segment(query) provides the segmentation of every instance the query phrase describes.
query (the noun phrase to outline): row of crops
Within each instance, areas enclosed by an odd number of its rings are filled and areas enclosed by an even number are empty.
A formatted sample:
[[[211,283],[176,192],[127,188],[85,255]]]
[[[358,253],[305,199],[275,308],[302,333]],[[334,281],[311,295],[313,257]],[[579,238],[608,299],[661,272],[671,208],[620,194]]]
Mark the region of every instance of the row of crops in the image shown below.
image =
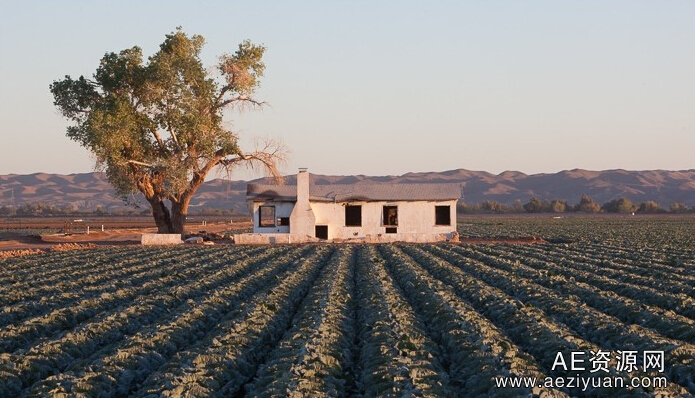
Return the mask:
[[[528,245],[321,245],[256,247],[116,248],[54,253],[2,260],[0,274],[0,396],[220,396],[419,396],[436,397],[531,396],[692,396],[695,389],[695,253],[685,248],[654,249],[584,243]],[[568,377],[599,381],[608,378],[625,381],[625,385],[528,385],[500,387],[496,379],[528,376],[540,380]],[[613,354],[605,372],[590,368],[568,371],[557,366],[558,352],[568,358],[572,352]],[[663,370],[647,369],[640,353],[654,351],[663,352]],[[617,352],[639,352],[635,366],[620,369],[614,357]],[[631,387],[629,380],[662,377],[666,384]]]
[[[458,218],[458,230],[462,237],[520,237],[537,236],[556,243],[573,242],[593,243],[603,245],[616,245],[630,247],[658,247],[660,251],[672,248],[683,248],[693,250],[695,246],[695,216],[690,215],[668,216],[640,215],[615,215],[611,216],[601,215],[593,216],[581,215],[559,216],[544,215],[540,216],[469,216]]]

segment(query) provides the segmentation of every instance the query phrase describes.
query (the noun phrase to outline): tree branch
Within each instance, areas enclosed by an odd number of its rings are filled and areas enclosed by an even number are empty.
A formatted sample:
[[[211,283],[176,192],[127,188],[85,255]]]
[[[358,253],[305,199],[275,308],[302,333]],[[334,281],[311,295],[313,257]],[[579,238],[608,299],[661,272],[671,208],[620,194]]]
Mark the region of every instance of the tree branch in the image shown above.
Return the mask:
[[[151,133],[155,139],[162,153],[167,153],[165,144],[164,143],[156,129],[148,129]]]
[[[134,165],[138,165],[146,167],[154,167],[153,165],[138,161],[134,160],[129,160],[125,162]]]
[[[219,109],[223,108],[230,104],[237,102],[241,102],[253,104],[251,105],[259,107],[268,104],[264,101],[258,101],[243,95],[239,95],[236,97],[225,100],[221,102],[218,102],[213,106],[213,110],[216,111]]]
[[[279,165],[284,164],[286,160],[287,152],[286,148],[281,142],[267,139],[264,139],[262,149],[246,154],[240,152],[234,155],[238,157],[230,158],[221,158],[218,163],[229,169],[237,164],[242,163],[246,164],[249,168],[254,169],[256,164],[260,164],[270,177],[274,179],[277,184],[283,184],[283,179],[279,170]],[[258,140],[255,147],[259,148]]]
[[[214,105],[213,109],[216,109],[220,107],[216,105],[220,103],[220,102],[226,93],[227,92],[232,89],[230,84],[225,85],[220,91],[219,95],[215,98],[214,102],[215,106]]]
[[[177,150],[176,152],[180,151],[181,147],[178,140],[176,133],[173,130],[170,125],[167,125],[167,129],[171,136],[176,146]]]

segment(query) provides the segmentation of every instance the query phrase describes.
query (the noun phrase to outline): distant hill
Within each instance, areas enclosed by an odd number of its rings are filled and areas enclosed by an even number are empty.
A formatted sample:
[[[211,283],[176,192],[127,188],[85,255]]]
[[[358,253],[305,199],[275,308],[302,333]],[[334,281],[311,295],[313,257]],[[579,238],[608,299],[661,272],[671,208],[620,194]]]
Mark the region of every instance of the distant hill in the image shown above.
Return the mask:
[[[26,203],[41,203],[54,206],[72,205],[74,209],[92,211],[101,205],[107,212],[127,208],[125,202],[117,196],[103,173],[93,172],[67,175],[40,173],[25,175],[10,174],[0,176],[0,206],[20,206]],[[218,179],[206,182],[198,191],[191,203],[190,210],[206,208],[233,209],[239,212],[247,212],[247,206],[245,202],[246,181],[234,181]],[[127,199],[140,204],[141,208],[149,209],[149,205],[141,194],[137,194]]]
[[[463,188],[465,202],[472,204],[489,200],[510,205],[517,199],[525,203],[533,196],[542,200],[563,199],[570,204],[578,203],[582,194],[587,194],[600,204],[625,196],[637,204],[651,199],[665,208],[675,202],[682,202],[689,206],[695,205],[695,170],[673,171],[660,170],[638,171],[617,170],[595,171],[576,169],[550,174],[526,174],[514,171],[507,171],[497,175],[482,171],[458,170],[440,172],[409,173],[399,176],[329,176],[312,174],[313,184],[391,183],[460,183]],[[40,173],[25,175],[8,174],[0,176],[0,206],[16,205],[39,202],[56,206],[69,204],[79,210],[93,210],[99,205],[108,210],[123,208],[125,203],[118,198],[101,172],[64,175]],[[240,212],[246,212],[248,208],[245,201],[246,181],[215,179],[205,183],[191,201],[191,210],[206,208],[231,209]],[[142,197],[136,196],[130,199],[139,200],[144,208],[149,207]],[[287,176],[286,184],[295,184],[294,176]]]

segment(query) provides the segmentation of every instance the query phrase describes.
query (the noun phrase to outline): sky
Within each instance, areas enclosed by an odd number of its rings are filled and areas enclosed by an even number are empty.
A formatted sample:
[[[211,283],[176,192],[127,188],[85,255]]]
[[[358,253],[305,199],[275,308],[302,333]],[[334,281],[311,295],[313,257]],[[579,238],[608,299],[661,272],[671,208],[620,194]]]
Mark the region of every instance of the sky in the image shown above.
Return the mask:
[[[411,172],[443,171],[463,168],[498,173],[511,169],[529,174],[575,169],[680,170],[695,169],[695,0],[452,1],[70,1],[0,0],[0,174],[80,173],[94,170],[94,160],[89,153],[64,135],[68,123],[56,110],[48,85],[66,75],[92,77],[103,55],[140,45],[146,57],[155,53],[167,34],[181,26],[188,35],[199,34],[207,40],[201,58],[211,71],[221,53],[233,53],[244,39],[266,46],[266,72],[255,98],[269,103],[262,109],[229,114],[228,125],[241,137],[243,148],[252,149],[255,138],[280,139],[289,150],[289,160],[281,169],[290,175],[302,166],[317,174],[350,175],[399,175]],[[259,172],[240,169],[230,178],[245,179],[261,176]]]

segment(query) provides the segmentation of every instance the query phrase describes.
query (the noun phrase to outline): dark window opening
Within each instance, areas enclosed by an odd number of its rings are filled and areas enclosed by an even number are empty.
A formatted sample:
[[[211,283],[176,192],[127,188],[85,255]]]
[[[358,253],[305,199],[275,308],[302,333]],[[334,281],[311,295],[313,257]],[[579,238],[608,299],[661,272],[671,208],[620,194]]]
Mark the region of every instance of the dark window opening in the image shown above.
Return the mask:
[[[395,227],[386,227],[385,229],[385,233],[389,234],[393,234],[397,233],[397,228]]]
[[[451,217],[450,206],[446,205],[440,206],[435,206],[435,225],[440,225],[444,226],[444,225],[448,226],[451,225]]]
[[[315,228],[315,236],[320,239],[327,240],[328,238],[328,226],[326,225],[316,225]]]
[[[361,212],[361,205],[345,205],[345,226],[361,226],[361,219],[362,221]]]
[[[290,224],[290,218],[288,217],[282,217],[278,218],[278,225],[281,226],[289,226]]]
[[[275,206],[259,206],[259,222],[258,227],[275,227]]]
[[[397,206],[383,206],[383,225],[388,226],[398,226],[398,215]]]

